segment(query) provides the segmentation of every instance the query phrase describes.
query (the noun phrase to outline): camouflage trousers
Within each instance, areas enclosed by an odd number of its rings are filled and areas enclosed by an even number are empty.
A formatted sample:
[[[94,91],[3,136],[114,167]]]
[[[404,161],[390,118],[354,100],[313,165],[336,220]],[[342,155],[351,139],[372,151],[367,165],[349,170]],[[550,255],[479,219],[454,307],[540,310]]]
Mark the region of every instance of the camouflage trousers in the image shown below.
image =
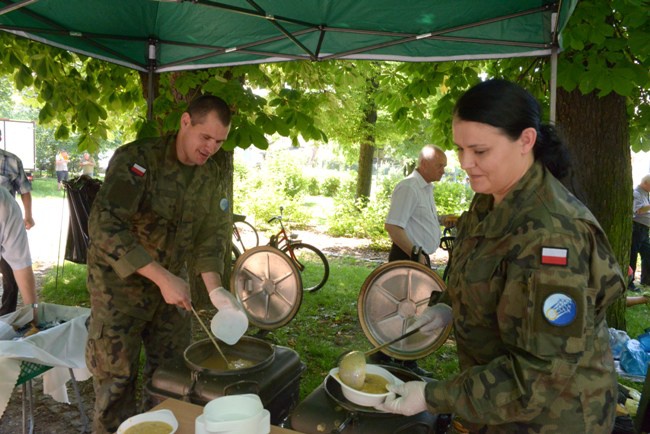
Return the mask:
[[[95,398],[93,432],[97,434],[114,433],[122,421],[137,413],[148,410],[152,405],[145,396],[140,403],[136,403],[136,385],[139,371],[141,347],[145,352],[145,362],[142,374],[142,384],[146,384],[157,367],[162,363],[182,358],[183,352],[191,342],[191,325],[189,312],[182,311],[175,306],[161,302],[150,322],[113,310],[95,309],[91,310],[86,351],[86,363],[93,376]]]

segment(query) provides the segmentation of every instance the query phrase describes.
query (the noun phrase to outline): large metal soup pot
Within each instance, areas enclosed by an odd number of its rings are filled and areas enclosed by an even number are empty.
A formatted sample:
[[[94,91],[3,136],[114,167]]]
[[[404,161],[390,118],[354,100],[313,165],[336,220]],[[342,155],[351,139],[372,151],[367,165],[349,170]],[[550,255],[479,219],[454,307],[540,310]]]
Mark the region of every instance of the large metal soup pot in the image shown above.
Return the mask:
[[[231,346],[218,340],[219,347],[228,361],[232,362],[239,359],[251,362],[251,365],[240,369],[229,369],[225,366],[214,369],[214,361],[218,362],[224,360],[221,356],[210,339],[201,340],[193,343],[184,351],[184,359],[187,366],[192,370],[203,374],[214,375],[239,375],[254,372],[262,369],[270,365],[274,361],[275,350],[273,346],[267,342],[253,337],[244,336],[235,344]]]

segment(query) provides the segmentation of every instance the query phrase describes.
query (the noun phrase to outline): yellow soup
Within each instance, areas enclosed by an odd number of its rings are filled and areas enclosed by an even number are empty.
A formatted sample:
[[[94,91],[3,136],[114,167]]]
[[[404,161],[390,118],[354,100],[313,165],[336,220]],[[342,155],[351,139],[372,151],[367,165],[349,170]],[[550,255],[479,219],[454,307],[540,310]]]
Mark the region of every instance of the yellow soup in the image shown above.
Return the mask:
[[[235,370],[242,369],[254,366],[256,363],[255,361],[240,358],[233,360],[228,360],[228,365],[221,355],[214,354],[201,361],[200,364],[203,367],[215,371],[220,371]]]
[[[365,377],[364,383],[360,391],[365,393],[374,394],[382,394],[387,393],[386,385],[388,384],[388,380],[380,375],[374,374],[366,374],[366,379]]]
[[[170,434],[173,430],[172,426],[167,423],[158,421],[146,421],[137,424],[127,429],[123,434]]]

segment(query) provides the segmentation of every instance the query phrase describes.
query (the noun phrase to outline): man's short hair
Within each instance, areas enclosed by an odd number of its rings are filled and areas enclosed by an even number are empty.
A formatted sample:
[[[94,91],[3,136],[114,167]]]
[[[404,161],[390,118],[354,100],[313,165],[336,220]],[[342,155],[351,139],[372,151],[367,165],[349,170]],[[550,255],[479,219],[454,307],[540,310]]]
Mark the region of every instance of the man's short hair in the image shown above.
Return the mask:
[[[206,115],[211,112],[215,112],[218,118],[224,126],[229,126],[231,123],[231,111],[227,103],[219,97],[208,94],[200,96],[192,101],[189,105],[187,111],[189,113],[192,120],[192,124],[202,123]]]

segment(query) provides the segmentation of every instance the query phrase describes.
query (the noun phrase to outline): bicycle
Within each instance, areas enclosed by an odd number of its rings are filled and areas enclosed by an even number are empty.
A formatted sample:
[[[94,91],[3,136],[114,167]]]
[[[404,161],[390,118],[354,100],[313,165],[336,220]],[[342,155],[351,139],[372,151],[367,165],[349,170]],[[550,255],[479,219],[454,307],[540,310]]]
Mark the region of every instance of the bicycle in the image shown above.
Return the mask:
[[[249,248],[255,247],[259,246],[259,236],[255,227],[247,221],[245,215],[237,214],[233,214],[232,247],[232,252],[234,260],[235,260],[244,252]],[[245,244],[243,235],[247,235],[247,240],[254,241],[254,245],[247,247]]]
[[[454,243],[456,236],[456,227],[445,227],[443,232],[443,236],[441,237],[440,246],[443,250],[447,251],[449,256],[447,263],[443,272],[443,281],[447,282],[447,278],[449,269],[449,262],[451,255]]]
[[[268,220],[268,224],[277,221],[280,223],[280,229],[278,233],[271,236],[268,246],[275,247],[291,258],[301,273],[303,291],[310,292],[314,292],[322,288],[328,279],[329,275],[329,264],[327,258],[319,249],[312,245],[303,242],[297,238],[297,234],[288,234],[284,226],[282,213],[284,208],[280,206],[280,216],[275,216]]]

